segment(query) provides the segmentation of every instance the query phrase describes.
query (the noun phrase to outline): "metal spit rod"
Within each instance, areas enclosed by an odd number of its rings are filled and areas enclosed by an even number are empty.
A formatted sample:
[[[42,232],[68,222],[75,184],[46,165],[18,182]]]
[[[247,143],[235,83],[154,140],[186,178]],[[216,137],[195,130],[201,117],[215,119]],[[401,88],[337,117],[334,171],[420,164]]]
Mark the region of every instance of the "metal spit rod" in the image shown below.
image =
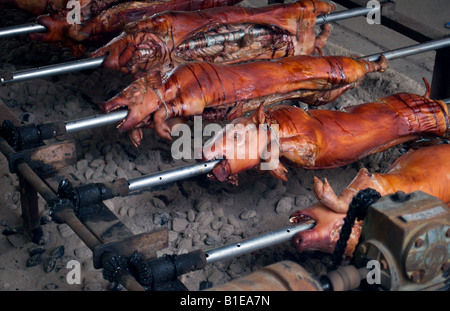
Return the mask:
[[[195,164],[181,167],[177,167],[163,172],[158,172],[144,176],[129,180],[128,179],[129,192],[141,190],[152,187],[159,186],[188,178],[197,176],[209,173],[221,160],[217,159],[212,161]]]
[[[33,33],[43,32],[47,31],[46,27],[40,24],[36,23],[29,23],[25,24],[0,28],[0,38],[5,38],[13,36],[22,35]],[[322,15],[318,16],[316,24],[321,24],[342,19],[355,17],[368,14],[370,12],[375,10],[379,10],[379,8],[357,8],[353,9],[332,13],[328,15]]]
[[[287,227],[266,233],[253,238],[230,244],[206,251],[205,253],[207,264],[211,264],[220,261],[236,257],[264,248],[279,244],[289,240],[295,236],[296,234],[306,230],[312,229],[315,224],[314,220],[305,223]]]
[[[76,71],[96,68],[102,65],[103,62],[106,57],[99,57],[83,60],[79,60],[60,64],[41,67],[8,73],[0,79],[1,84],[3,85],[15,82],[30,80],[35,78],[39,78],[68,73]],[[389,60],[400,58],[443,48],[450,46],[450,37],[445,37],[447,38],[438,39],[423,43],[389,51],[361,57],[369,60],[370,61],[377,61],[382,54]]]
[[[6,27],[0,29],[0,38],[13,37],[11,36],[23,35],[33,33],[43,32],[47,30],[46,27],[40,24],[36,23],[28,23],[22,25]]]
[[[128,114],[128,110],[121,110],[119,111],[113,112],[105,114],[97,115],[71,121],[65,123],[66,134],[68,134],[80,131],[108,125],[113,124],[122,120],[125,119]]]
[[[398,49],[385,52],[362,57],[360,57],[374,62],[378,60],[382,54],[389,60],[393,60],[399,58],[405,57],[422,53],[429,51],[436,50],[450,46],[450,37],[445,37],[445,38],[433,40],[427,42]]]
[[[40,78],[69,73],[82,70],[94,69],[100,67],[106,57],[99,57],[93,58],[72,61],[61,64],[45,66],[8,73],[4,76],[0,78],[1,85],[9,84],[8,83],[24,81]]]
[[[128,112],[127,110],[123,110],[119,111],[113,112],[107,114],[92,116],[77,120],[70,121],[65,124],[66,128],[66,133],[71,133],[92,128],[113,124],[122,120],[127,116]],[[450,45],[450,37],[437,40],[425,43],[411,46],[400,49],[362,57],[371,61],[377,61],[383,53],[388,60],[395,59],[401,57],[411,55],[445,47]],[[445,100],[443,100],[450,105],[450,98]]]
[[[270,29],[260,28],[253,28],[248,30],[248,33],[244,30],[209,36],[200,37],[189,41],[179,46],[179,50],[183,51],[186,50],[192,50],[197,48],[208,47],[220,44],[227,42],[233,42],[238,41],[244,37],[247,33],[253,37],[263,36],[270,33]],[[375,10],[376,11],[380,10],[379,6],[378,8],[359,8],[333,13],[329,15],[322,15],[318,16],[316,21],[316,25],[320,25],[325,23],[358,16],[365,15]]]
[[[35,68],[22,70],[13,72],[9,72],[2,77],[0,77],[0,82],[2,86],[10,83],[25,81],[33,79],[46,77],[78,71],[97,68],[101,66],[106,57],[104,56],[100,57],[79,60]],[[334,21],[342,19],[350,18],[367,14],[374,9],[362,8],[357,8],[340,12],[336,12],[325,16],[318,16],[316,24],[321,24],[325,22]],[[244,36],[237,35],[233,36],[228,36],[228,39],[221,34],[214,36],[210,36],[208,42],[225,42],[222,40],[238,40]],[[255,31],[255,34],[263,35],[265,31]],[[193,40],[192,46],[195,47],[199,44],[193,42],[197,40]],[[0,33],[0,39],[2,33],[9,33],[5,30]]]

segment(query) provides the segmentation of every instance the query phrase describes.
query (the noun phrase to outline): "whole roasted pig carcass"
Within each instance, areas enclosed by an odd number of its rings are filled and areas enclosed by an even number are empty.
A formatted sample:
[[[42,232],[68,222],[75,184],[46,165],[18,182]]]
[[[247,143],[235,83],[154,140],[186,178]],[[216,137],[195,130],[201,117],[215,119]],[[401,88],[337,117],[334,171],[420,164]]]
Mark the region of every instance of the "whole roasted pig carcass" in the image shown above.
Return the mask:
[[[293,106],[277,105],[265,111],[262,105],[251,117],[235,119],[233,127],[228,126],[216,135],[204,148],[204,160],[224,158],[212,171],[213,177],[221,181],[229,180],[235,183],[237,173],[250,169],[259,168],[262,162],[274,160],[270,157],[271,152],[279,150],[277,165],[267,170],[275,177],[287,181],[286,174],[287,170],[281,162],[285,162],[307,169],[328,169],[346,165],[374,153],[380,152],[395,145],[416,139],[422,136],[442,136],[447,133],[449,122],[448,108],[444,102],[428,99],[428,92],[423,96],[407,93],[400,93],[380,99],[374,102],[357,105],[340,110],[305,110]],[[246,152],[239,156],[235,155],[237,150]]]
[[[340,195],[336,195],[327,181],[323,182],[317,178],[314,179],[314,192],[319,202],[307,209],[295,212],[290,216],[290,221],[295,223],[304,221],[308,219],[313,219],[317,222],[314,228],[297,234],[293,240],[294,244],[299,252],[306,251],[319,251],[327,253],[333,253],[350,203],[355,195],[361,190],[371,188],[377,191],[383,196],[400,191],[408,193],[420,190],[441,199],[445,204],[450,204],[450,164],[448,160],[450,155],[450,145],[442,144],[411,151],[400,157],[386,174],[378,173],[370,174],[367,169],[360,170],[356,177],[343,191]],[[344,255],[350,256],[352,255],[360,237],[362,221],[357,221],[353,227],[351,235]]]
[[[92,6],[81,9],[81,23],[69,23],[68,19],[69,9],[59,10],[51,14],[39,16],[36,21],[45,26],[48,30],[44,33],[35,33],[30,35],[30,38],[46,42],[58,43],[62,45],[71,47],[74,54],[79,57],[83,56],[88,46],[95,46],[96,48],[106,43],[117,35],[122,31],[126,24],[138,21],[145,18],[164,11],[174,10],[181,11],[199,10],[214,7],[221,7],[231,5],[238,3],[243,0],[170,0],[152,1],[136,1],[120,3],[109,7],[92,7],[93,2],[88,3]]]
[[[228,64],[258,59],[271,59],[297,55],[310,55],[319,51],[325,44],[331,32],[331,25],[325,24],[322,28],[322,32],[316,37],[314,30],[317,16],[331,13],[335,8],[335,4],[314,0],[301,0],[295,3],[283,4],[274,4],[269,6],[257,8],[233,7],[208,9],[199,11],[183,12],[165,12],[126,26],[124,32],[91,55],[93,57],[107,56],[103,64],[107,67],[127,73],[134,74],[140,72],[147,74],[153,73],[158,77],[162,77],[167,72],[179,64],[191,61],[206,61],[216,63]]]
[[[171,139],[171,131],[167,122],[170,118],[200,115],[207,109],[215,109],[220,111],[224,109],[234,109],[227,115],[236,117],[247,111],[255,110],[261,103],[266,105],[278,102],[283,99],[302,98],[314,99],[314,93],[332,92],[336,94],[353,87],[360,83],[367,73],[378,71],[384,71],[387,67],[387,60],[383,57],[377,62],[372,62],[362,59],[354,59],[342,56],[294,56],[275,60],[264,60],[231,65],[214,64],[207,62],[198,62],[179,65],[161,85],[154,84],[155,80],[144,77],[135,81],[115,97],[108,101],[98,105],[104,113],[125,107],[129,110],[127,117],[118,127],[124,131],[151,125],[162,138]],[[139,145],[140,136],[133,136],[134,142]],[[208,115],[215,115],[214,111]]]

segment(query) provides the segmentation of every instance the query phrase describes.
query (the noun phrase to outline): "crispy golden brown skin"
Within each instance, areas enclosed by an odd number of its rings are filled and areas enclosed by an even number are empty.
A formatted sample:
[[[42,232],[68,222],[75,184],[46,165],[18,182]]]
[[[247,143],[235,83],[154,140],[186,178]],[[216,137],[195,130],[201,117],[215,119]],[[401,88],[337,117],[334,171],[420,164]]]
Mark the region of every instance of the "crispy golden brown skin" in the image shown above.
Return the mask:
[[[281,161],[307,169],[326,169],[344,166],[371,154],[383,151],[395,145],[417,139],[422,136],[443,137],[447,132],[449,119],[447,106],[442,101],[432,100],[427,97],[408,93],[399,93],[373,102],[348,107],[343,110],[305,110],[292,106],[279,105],[264,111],[262,105],[251,117],[239,119],[235,123],[241,126],[239,131],[237,126],[231,129],[239,137],[245,137],[245,141],[233,142],[227,141],[229,133],[225,130],[214,138],[205,149],[204,159],[225,158],[213,171],[216,178],[222,181],[244,170],[257,167],[264,159],[264,152],[279,145]],[[286,169],[281,162],[270,172],[274,177],[287,181]],[[230,153],[245,146],[246,156],[235,157]],[[278,131],[275,135],[259,125],[278,126]],[[257,130],[247,133],[249,126],[256,126]],[[257,147],[259,157],[255,158],[252,152]]]
[[[256,8],[234,7],[220,8],[216,4],[214,8],[197,11],[181,12],[166,12],[135,23],[128,24],[123,33],[92,54],[91,57],[107,56],[103,66],[127,73],[135,74],[141,72],[158,71],[162,74],[184,62],[198,60],[228,64],[257,59],[271,59],[295,55],[310,55],[321,50],[330,35],[331,28],[327,23],[323,28],[322,32],[316,37],[314,30],[317,15],[330,14],[334,10],[336,5],[316,0],[301,0],[295,3],[283,4],[277,4]],[[210,36],[242,30],[248,30],[254,27],[263,27],[271,33],[266,36],[256,36],[248,35],[241,40],[237,42],[193,49],[189,51],[183,51],[182,46],[192,39],[201,39]]]
[[[370,174],[366,169],[362,169],[354,179],[338,197],[327,181],[323,182],[316,177],[314,181],[314,192],[319,202],[309,208],[293,213],[290,218],[293,223],[305,219],[312,218],[317,222],[313,229],[305,231],[296,235],[293,240],[294,244],[299,252],[306,251],[319,251],[332,254],[339,238],[339,234],[350,203],[354,195],[361,190],[371,188],[377,191],[383,196],[400,191],[410,193],[419,190],[439,198],[446,204],[450,204],[450,163],[448,159],[450,155],[450,145],[443,144],[410,151],[398,159],[387,173],[378,173]],[[356,222],[354,227],[345,252],[346,256],[352,256],[361,233],[361,222]]]
[[[157,85],[151,76],[144,77],[137,80],[111,100],[99,104],[101,111],[106,112],[125,107],[129,110],[129,114],[119,127],[124,130],[130,130],[135,128],[144,127],[153,122],[156,131],[162,137],[170,139],[170,129],[167,125],[166,120],[171,118],[201,115],[205,109],[231,107],[236,107],[237,112],[233,113],[234,117],[244,112],[254,110],[262,103],[266,105],[278,102],[283,99],[310,97],[316,92],[326,91],[352,87],[359,84],[366,74],[375,71],[384,71],[387,67],[387,61],[383,56],[379,62],[372,62],[362,59],[354,59],[342,56],[293,56],[276,60],[265,60],[229,65],[214,64],[206,62],[198,62],[179,65],[162,85]]]
[[[81,4],[81,23],[68,24],[67,16],[72,9],[62,9],[47,15],[42,15],[37,18],[37,22],[43,25],[47,28],[47,32],[31,34],[30,37],[37,40],[56,43],[71,47],[75,56],[79,57],[83,56],[86,50],[85,45],[98,47],[106,43],[120,33],[124,28],[126,24],[134,22],[164,11],[175,10],[183,11],[190,10],[196,10],[222,6],[233,5],[243,0],[183,0],[135,1],[125,2],[109,0],[110,1],[87,1]]]

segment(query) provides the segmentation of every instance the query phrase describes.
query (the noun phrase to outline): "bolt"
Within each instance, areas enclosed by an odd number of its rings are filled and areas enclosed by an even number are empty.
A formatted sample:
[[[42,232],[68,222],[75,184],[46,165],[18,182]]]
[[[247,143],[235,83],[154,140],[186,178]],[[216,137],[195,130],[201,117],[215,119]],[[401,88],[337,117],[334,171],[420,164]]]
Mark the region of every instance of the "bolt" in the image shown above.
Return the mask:
[[[361,244],[359,247],[359,250],[361,254],[366,254],[367,252],[367,246],[365,244]]]
[[[424,244],[424,240],[420,238],[418,238],[415,242],[415,247],[418,248],[422,247]]]
[[[392,195],[391,198],[394,202],[402,202],[406,201],[406,196],[405,192],[401,191],[398,191]]]
[[[411,273],[410,278],[413,282],[418,283],[421,281],[421,275],[420,271],[415,271]]]

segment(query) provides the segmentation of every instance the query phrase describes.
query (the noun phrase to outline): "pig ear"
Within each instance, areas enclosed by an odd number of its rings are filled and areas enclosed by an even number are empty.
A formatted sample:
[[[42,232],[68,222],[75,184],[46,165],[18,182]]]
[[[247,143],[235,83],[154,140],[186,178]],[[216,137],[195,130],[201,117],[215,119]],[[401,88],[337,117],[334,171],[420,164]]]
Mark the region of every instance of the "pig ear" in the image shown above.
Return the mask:
[[[259,107],[258,107],[253,115],[253,122],[256,124],[264,124],[265,122],[265,112],[264,105],[262,102]]]
[[[313,188],[314,194],[319,202],[330,209],[338,213],[342,213],[342,203],[339,197],[335,193],[331,187],[326,177],[323,183],[318,177],[314,177],[314,184]]]

